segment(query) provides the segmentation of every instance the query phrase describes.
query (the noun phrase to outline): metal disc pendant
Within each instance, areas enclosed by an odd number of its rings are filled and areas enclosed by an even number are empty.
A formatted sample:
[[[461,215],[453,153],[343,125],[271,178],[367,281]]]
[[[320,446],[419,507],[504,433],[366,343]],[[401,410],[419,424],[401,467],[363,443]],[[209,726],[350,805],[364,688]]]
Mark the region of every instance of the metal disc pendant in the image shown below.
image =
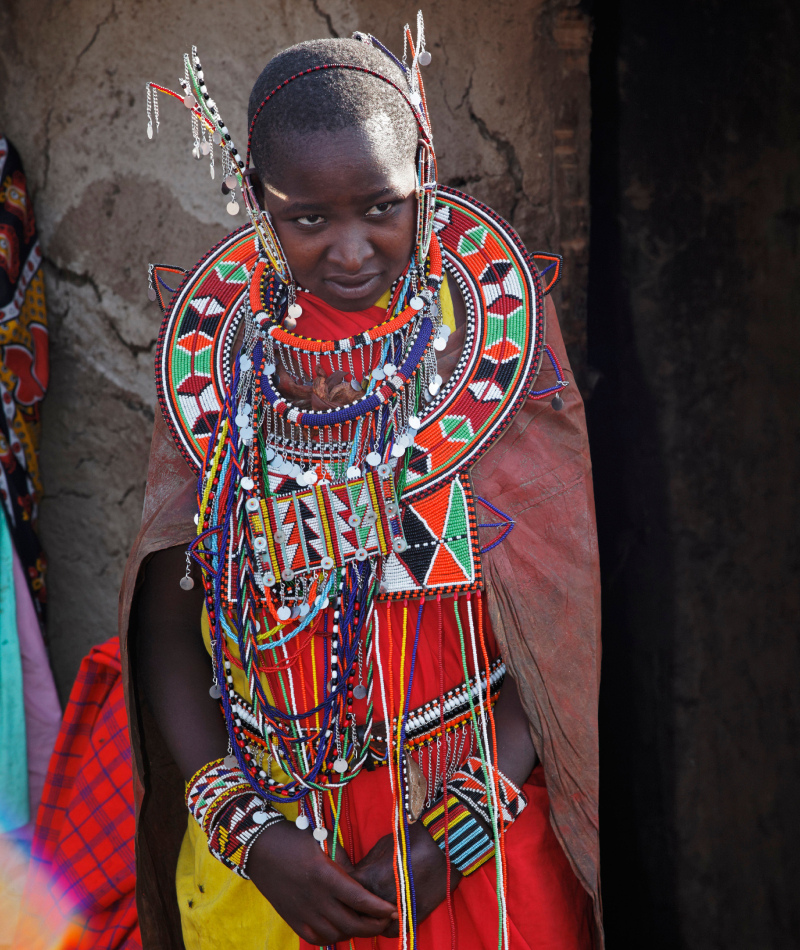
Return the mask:
[[[419,53],[418,60],[419,64],[423,66],[428,66],[431,62],[431,53],[427,50],[423,50]]]
[[[226,206],[226,209],[229,214],[233,216],[239,213],[239,204],[235,200],[231,200]]]
[[[414,823],[420,816],[424,807],[427,791],[427,781],[422,770],[416,761],[410,755],[406,754],[406,786],[409,823]]]
[[[231,754],[226,756],[223,760],[223,765],[227,768],[234,768],[238,767],[238,761],[234,755]]]
[[[359,684],[354,687],[353,693],[353,697],[358,700],[366,699],[367,694],[367,689],[363,684]]]
[[[372,466],[378,466],[381,462],[381,455],[377,452],[373,451],[368,454],[366,458],[367,463]]]
[[[147,127],[147,135],[148,139],[153,139],[154,132],[153,131],[153,126],[149,124]]]
[[[269,816],[267,812],[262,811],[258,811],[252,813],[252,818],[255,823],[259,825],[263,824],[267,821]]]
[[[148,289],[148,299],[154,302],[157,298],[156,290],[152,287]]]
[[[300,813],[295,820],[295,824],[298,829],[303,830],[308,829],[309,825],[309,820],[306,815]]]
[[[328,835],[328,831],[323,827],[318,827],[314,829],[313,834],[314,839],[319,842],[323,842],[327,839]]]
[[[288,315],[296,320],[298,318],[302,315],[303,309],[301,305],[295,302],[291,304],[288,308]]]
[[[277,613],[278,619],[285,622],[289,620],[291,616],[291,608],[285,605],[283,605],[278,609]]]
[[[209,688],[209,694],[211,698],[216,700],[222,698],[222,690],[219,684],[215,683]]]
[[[418,311],[422,309],[424,305],[424,302],[422,298],[418,296],[411,297],[409,304],[413,310]]]
[[[195,585],[193,578],[188,575],[186,575],[180,579],[180,586],[183,590],[188,591],[193,589]]]
[[[341,757],[338,757],[333,764],[334,769],[337,773],[342,774],[347,771],[348,765],[347,760]]]
[[[555,411],[559,411],[563,408],[564,404],[563,400],[560,395],[557,394],[552,400],[551,404]]]

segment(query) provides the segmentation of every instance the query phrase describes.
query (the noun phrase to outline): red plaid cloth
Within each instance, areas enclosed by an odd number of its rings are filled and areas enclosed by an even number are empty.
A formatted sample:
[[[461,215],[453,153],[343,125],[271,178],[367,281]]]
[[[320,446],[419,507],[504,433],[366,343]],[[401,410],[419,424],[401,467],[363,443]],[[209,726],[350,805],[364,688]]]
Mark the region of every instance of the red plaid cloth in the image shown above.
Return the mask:
[[[135,899],[134,831],[135,826],[130,743],[122,685],[118,642],[115,638],[95,648],[83,660],[69,700],[49,769],[34,833],[31,870],[16,940],[17,950],[31,950],[44,945],[45,933],[60,935],[62,950],[142,950]]]

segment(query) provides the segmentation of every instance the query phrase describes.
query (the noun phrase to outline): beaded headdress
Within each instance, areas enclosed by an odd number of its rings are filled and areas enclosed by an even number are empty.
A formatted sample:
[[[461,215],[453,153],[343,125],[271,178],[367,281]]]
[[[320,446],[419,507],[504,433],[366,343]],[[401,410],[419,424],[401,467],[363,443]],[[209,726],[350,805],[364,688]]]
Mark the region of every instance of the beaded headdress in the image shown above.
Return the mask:
[[[253,115],[248,131],[247,150],[244,160],[235,143],[215,101],[209,94],[203,69],[195,46],[190,54],[184,54],[184,77],[179,80],[183,90],[183,95],[152,82],[146,84],[148,126],[147,135],[151,140],[159,127],[159,92],[182,101],[190,112],[193,143],[192,154],[195,159],[209,156],[211,178],[215,178],[215,146],[221,150],[222,192],[228,197],[227,210],[233,216],[241,210],[235,195],[238,189],[262,250],[278,278],[286,285],[291,282],[291,272],[267,210],[259,205],[250,181],[251,142],[257,120],[270,101],[292,82],[326,70],[339,69],[367,74],[395,89],[407,103],[417,123],[420,134],[416,160],[417,176],[417,233],[415,245],[415,263],[421,275],[430,244],[437,189],[437,169],[430,121],[420,68],[430,63],[431,57],[425,46],[424,21],[420,10],[417,19],[417,41],[413,41],[408,24],[404,30],[404,53],[402,62],[372,35],[359,32],[354,33],[353,38],[372,45],[401,69],[407,80],[406,89],[379,72],[360,65],[343,63],[326,63],[303,70],[287,78],[265,96]]]

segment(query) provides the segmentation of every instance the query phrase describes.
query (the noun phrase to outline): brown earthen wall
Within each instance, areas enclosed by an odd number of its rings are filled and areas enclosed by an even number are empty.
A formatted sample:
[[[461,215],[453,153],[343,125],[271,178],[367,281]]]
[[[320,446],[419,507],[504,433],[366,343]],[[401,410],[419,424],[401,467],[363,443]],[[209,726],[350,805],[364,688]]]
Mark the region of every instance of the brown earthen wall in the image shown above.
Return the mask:
[[[50,561],[49,647],[60,691],[65,695],[88,646],[115,634],[117,590],[128,549],[139,523],[155,397],[152,366],[160,312],[147,302],[147,264],[154,261],[188,267],[234,224],[205,165],[190,158],[189,120],[182,106],[161,98],[161,132],[155,142],[147,141],[144,84],[149,79],[176,89],[184,52],[196,43],[211,87],[235,138],[243,136],[249,88],[265,62],[283,47],[305,39],[369,30],[399,52],[403,23],[413,21],[418,7],[380,0],[294,0],[165,3],[154,0],[6,0],[0,6],[0,126],[20,150],[31,184],[42,239],[52,337],[52,382],[44,410],[43,463],[46,490],[40,525]],[[484,200],[514,223],[531,249],[554,249],[565,253],[567,268],[559,301],[565,333],[577,363],[582,365],[585,334],[585,284],[588,259],[589,23],[574,1],[558,0],[463,2],[452,0],[425,5],[428,43],[434,58],[426,73],[442,179]]]

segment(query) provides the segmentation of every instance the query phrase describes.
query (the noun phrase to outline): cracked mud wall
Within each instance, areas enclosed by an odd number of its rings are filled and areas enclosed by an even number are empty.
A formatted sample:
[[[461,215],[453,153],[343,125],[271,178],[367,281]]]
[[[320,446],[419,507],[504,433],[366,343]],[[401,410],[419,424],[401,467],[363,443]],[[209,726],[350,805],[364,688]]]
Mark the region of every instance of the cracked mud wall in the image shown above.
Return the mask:
[[[367,30],[398,51],[403,23],[415,18],[417,6],[380,1],[304,0],[297,2],[158,3],[153,0],[5,0],[0,10],[0,126],[19,148],[29,177],[42,240],[51,331],[52,376],[44,411],[42,533],[50,561],[49,649],[62,698],[69,689],[81,658],[90,646],[115,634],[117,591],[127,553],[139,524],[155,398],[153,358],[160,313],[145,297],[148,261],[190,266],[233,225],[206,165],[189,158],[189,120],[179,104],[161,100],[161,131],[155,143],[147,141],[144,84],[149,79],[176,88],[184,52],[196,43],[216,98],[235,137],[244,135],[247,96],[260,67],[279,50],[300,40]],[[425,4],[428,41],[434,59],[426,74],[442,180],[476,196],[510,219],[531,249],[553,249],[566,255],[565,277],[557,301],[570,351],[580,373],[584,364],[588,207],[589,88],[588,84],[589,24],[577,3],[564,0],[449,2]]]

